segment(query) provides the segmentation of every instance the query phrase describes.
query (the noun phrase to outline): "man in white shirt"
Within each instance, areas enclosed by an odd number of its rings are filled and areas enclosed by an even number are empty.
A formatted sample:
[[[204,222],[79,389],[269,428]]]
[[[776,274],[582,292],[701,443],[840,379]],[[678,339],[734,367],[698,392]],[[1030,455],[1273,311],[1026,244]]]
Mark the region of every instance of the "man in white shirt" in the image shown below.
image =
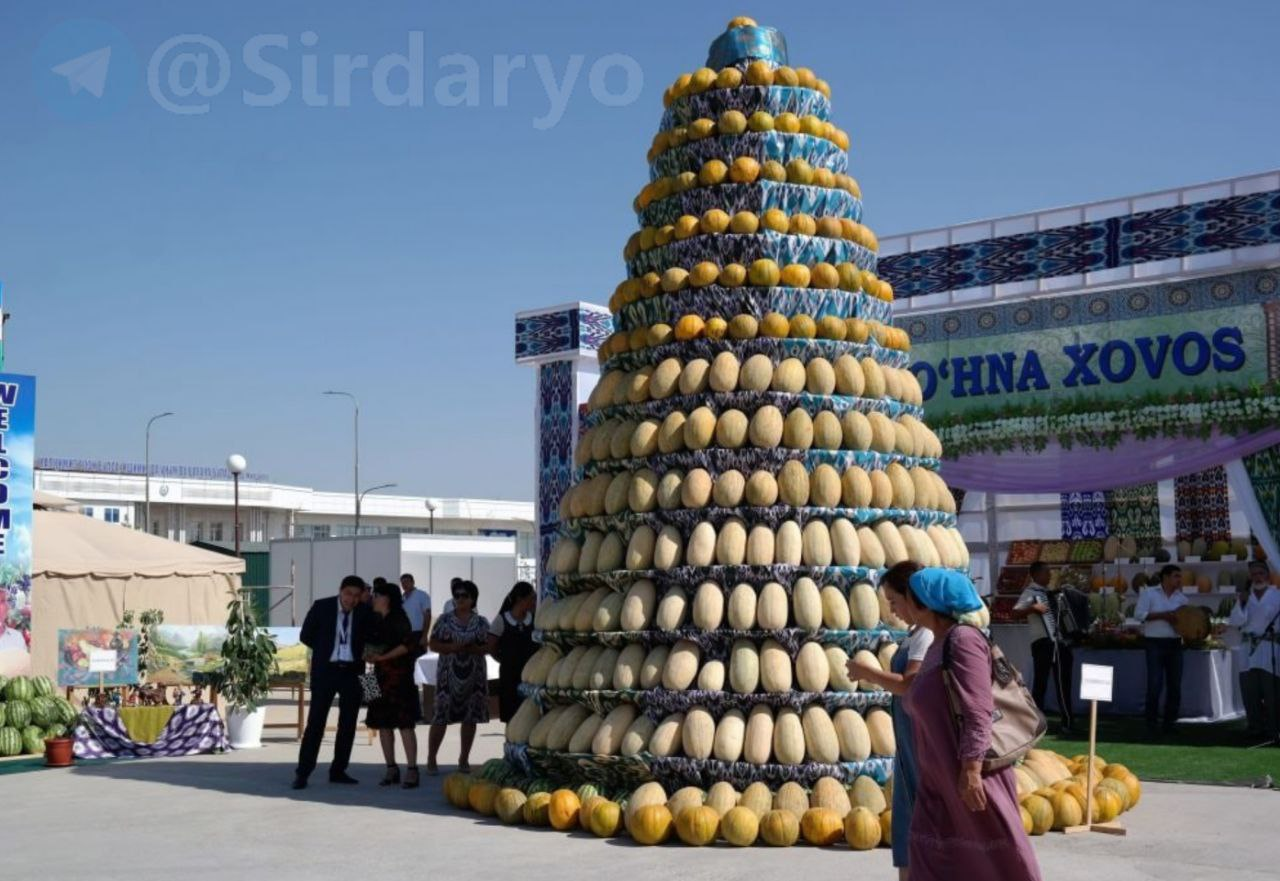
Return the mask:
[[[1177,565],[1166,565],[1161,571],[1161,586],[1146,589],[1141,593],[1134,616],[1143,624],[1147,674],[1145,712],[1148,734],[1155,739],[1159,737],[1159,701],[1162,683],[1165,691],[1165,702],[1163,718],[1163,732],[1170,733],[1179,717],[1183,668],[1182,641],[1174,626],[1177,619],[1177,611],[1188,602],[1182,591],[1182,571]]]
[[[1274,741],[1280,738],[1280,650],[1276,635],[1280,630],[1280,589],[1271,585],[1269,566],[1264,561],[1254,561],[1249,565],[1250,584],[1241,594],[1228,620],[1228,625],[1240,628],[1246,667],[1239,675],[1250,736],[1261,737]]]
[[[1063,733],[1072,730],[1072,698],[1073,656],[1070,647],[1060,636],[1057,620],[1051,608],[1052,599],[1048,594],[1051,578],[1051,569],[1045,563],[1037,562],[1030,566],[1030,582],[1023,591],[1013,609],[1014,618],[1027,619],[1031,634],[1031,648],[1034,672],[1032,694],[1037,706],[1044,712],[1046,690],[1052,673]]]
[[[400,578],[400,583],[402,590],[404,611],[409,620],[412,632],[425,650],[431,621],[431,604],[430,595],[425,591],[416,588],[414,575],[405,572]]]

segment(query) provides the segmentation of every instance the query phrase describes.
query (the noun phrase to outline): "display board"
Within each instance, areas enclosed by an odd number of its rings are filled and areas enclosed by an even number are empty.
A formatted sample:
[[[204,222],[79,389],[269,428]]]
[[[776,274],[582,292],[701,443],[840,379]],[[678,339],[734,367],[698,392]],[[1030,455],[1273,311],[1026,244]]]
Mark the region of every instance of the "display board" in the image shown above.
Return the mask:
[[[149,683],[165,686],[192,684],[196,674],[211,672],[221,664],[221,650],[227,631],[221,626],[181,625],[159,625],[153,633],[153,645],[157,658],[155,668],[148,676]],[[274,637],[277,648],[276,657],[279,678],[305,678],[309,662],[309,651],[300,641],[300,627],[270,627],[265,630]]]
[[[139,633],[130,629],[75,628],[58,630],[58,649],[57,684],[61,687],[117,687],[137,684],[139,677]]]
[[[0,374],[0,676],[30,675],[32,541],[34,476],[35,377]]]

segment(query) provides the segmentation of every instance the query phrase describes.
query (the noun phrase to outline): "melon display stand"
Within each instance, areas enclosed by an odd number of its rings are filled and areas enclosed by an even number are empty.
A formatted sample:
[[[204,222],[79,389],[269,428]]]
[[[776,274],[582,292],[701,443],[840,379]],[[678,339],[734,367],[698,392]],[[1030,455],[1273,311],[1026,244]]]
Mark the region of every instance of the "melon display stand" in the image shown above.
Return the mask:
[[[676,82],[650,156],[650,181],[635,202],[640,229],[624,249],[627,277],[610,302],[615,333],[601,350],[602,378],[591,399],[576,457],[575,482],[561,506],[562,536],[551,555],[536,623],[540,652],[526,669],[525,704],[509,726],[503,759],[485,765],[483,778],[530,792],[585,785],[619,799],[649,780],[672,792],[686,786],[814,784],[826,776],[848,785],[867,775],[883,786],[891,775],[893,746],[888,693],[846,681],[845,660],[857,653],[885,661],[905,633],[876,584],[887,566],[904,559],[967,570],[968,554],[956,528],[954,498],[937,474],[941,445],[923,422],[921,389],[908,369],[907,336],[891,326],[891,288],[876,277],[876,241],[862,222],[862,196],[848,172],[847,136],[830,124],[829,88],[804,68],[790,69],[781,33],[749,23],[731,27],[712,46],[706,69]]]

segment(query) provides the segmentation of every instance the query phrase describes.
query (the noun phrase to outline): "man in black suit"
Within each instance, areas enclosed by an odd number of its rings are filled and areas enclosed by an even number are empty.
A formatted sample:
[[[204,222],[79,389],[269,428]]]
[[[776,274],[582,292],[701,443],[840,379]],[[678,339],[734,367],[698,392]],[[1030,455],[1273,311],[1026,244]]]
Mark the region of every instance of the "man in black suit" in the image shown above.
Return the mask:
[[[371,621],[371,609],[360,601],[366,586],[359,576],[351,575],[343,578],[338,596],[316,601],[308,612],[301,629],[301,642],[311,649],[310,687],[311,701],[293,784],[293,789],[303,789],[316,766],[321,743],[334,699],[339,699],[339,717],[333,758],[329,771],[330,783],[353,784],[359,782],[346,773],[355,736],[362,695],[359,678],[364,669],[363,652]]]

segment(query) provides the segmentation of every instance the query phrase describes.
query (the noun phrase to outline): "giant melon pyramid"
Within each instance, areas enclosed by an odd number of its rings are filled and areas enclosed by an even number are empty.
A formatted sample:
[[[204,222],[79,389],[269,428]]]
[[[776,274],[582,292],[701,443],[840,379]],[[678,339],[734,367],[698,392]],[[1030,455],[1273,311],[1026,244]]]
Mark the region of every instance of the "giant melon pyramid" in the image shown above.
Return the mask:
[[[602,371],[575,456],[577,476],[561,505],[563,536],[551,554],[549,586],[535,618],[541,647],[524,671],[526,702],[508,728],[504,760],[485,769],[492,780],[533,790],[588,784],[616,796],[654,779],[669,793],[686,786],[812,784],[824,776],[850,784],[863,774],[885,783],[894,749],[887,694],[847,678],[846,660],[858,652],[885,665],[904,633],[875,584],[886,567],[903,560],[967,569],[968,555],[955,525],[955,502],[937,472],[940,442],[923,421],[921,388],[908,368],[907,335],[891,325],[892,290],[875,275],[877,241],[864,223],[860,189],[849,173],[848,136],[832,122],[829,87],[806,68],[789,66],[782,35],[737,18],[713,44],[706,67],[680,77],[664,94],[665,112],[648,154],[650,174],[634,203],[639,229],[625,245],[626,277],[611,298],[615,332],[601,351]]]

